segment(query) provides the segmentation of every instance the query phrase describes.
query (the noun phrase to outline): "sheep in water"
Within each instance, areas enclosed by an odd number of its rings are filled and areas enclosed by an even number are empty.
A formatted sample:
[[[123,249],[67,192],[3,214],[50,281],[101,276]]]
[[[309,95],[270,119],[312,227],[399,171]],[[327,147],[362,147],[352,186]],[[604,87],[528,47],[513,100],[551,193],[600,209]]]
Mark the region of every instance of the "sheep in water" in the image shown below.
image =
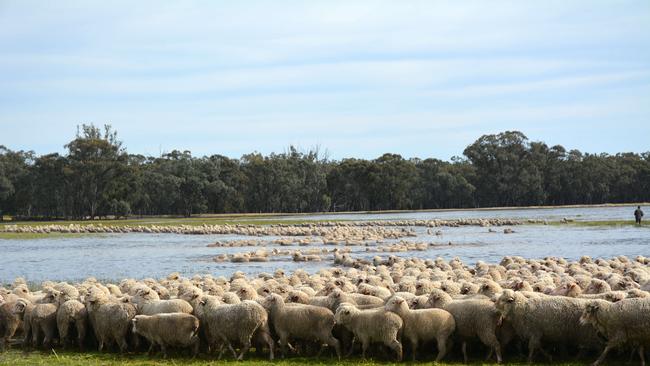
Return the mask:
[[[610,350],[627,343],[631,343],[639,346],[638,350],[641,361],[641,365],[645,365],[644,346],[650,344],[650,300],[646,298],[635,298],[633,299],[627,299],[614,303],[609,302],[602,300],[593,300],[586,306],[580,318],[580,324],[590,324],[601,334],[607,339],[606,346],[599,358],[592,364],[596,366],[602,363]]]
[[[357,309],[353,304],[341,304],[337,310],[335,317],[337,323],[342,325],[353,333],[355,337],[362,343],[362,357],[364,360],[368,348],[371,342],[380,342],[391,348],[397,354],[397,360],[401,362],[402,356],[402,346],[397,337],[399,332],[402,328],[403,322],[399,315],[381,308],[369,310],[363,310]]]
[[[173,346],[192,347],[192,353],[194,357],[198,354],[199,346],[198,336],[199,320],[192,315],[183,313],[164,313],[150,316],[144,315],[137,315],[132,319],[133,333],[140,335],[146,338],[150,343],[149,353],[151,353],[155,345],[159,345],[165,359],[167,356],[167,346]]]
[[[282,352],[284,357],[289,338],[307,340],[318,340],[321,344],[326,344],[335,348],[338,357],[340,360],[341,353],[339,341],[332,334],[332,330],[335,324],[334,315],[329,309],[317,306],[298,304],[290,306],[284,304],[282,297],[276,294],[271,294],[265,298],[265,306],[269,310],[269,314],[274,328],[279,338],[279,343],[282,348]]]
[[[404,325],[403,336],[411,341],[412,349],[412,353],[413,361],[415,361],[417,347],[419,342],[427,342],[435,339],[438,346],[438,354],[435,361],[440,361],[446,354],[448,340],[455,330],[456,327],[454,317],[447,311],[440,309],[430,309],[410,310],[405,300],[398,296],[390,299],[385,306],[386,310],[394,312],[402,318]]]

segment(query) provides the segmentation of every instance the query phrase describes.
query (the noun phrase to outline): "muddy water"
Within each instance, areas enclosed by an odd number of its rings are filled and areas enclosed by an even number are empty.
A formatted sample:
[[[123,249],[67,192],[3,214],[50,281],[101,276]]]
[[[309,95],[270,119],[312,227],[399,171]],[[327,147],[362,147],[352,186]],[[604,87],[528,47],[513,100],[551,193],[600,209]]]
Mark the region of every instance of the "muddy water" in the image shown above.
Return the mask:
[[[0,282],[9,282],[19,275],[36,282],[47,279],[60,280],[79,280],[91,276],[102,279],[162,277],[175,270],[185,275],[209,273],[227,276],[238,270],[249,273],[272,272],[279,267],[289,271],[303,267],[310,272],[333,265],[332,256],[323,256],[323,261],[312,263],[293,263],[289,256],[272,257],[271,261],[263,263],[216,263],[210,259],[218,254],[252,251],[260,247],[211,248],[206,245],[215,242],[250,238],[233,235],[205,235],[139,234],[126,234],[85,235],[80,237],[31,239],[27,240],[0,239]],[[408,241],[436,243],[426,251],[391,253],[398,256],[429,258],[440,256],[447,259],[457,256],[471,264],[477,261],[497,262],[505,255],[518,255],[530,258],[541,258],[547,256],[560,256],[570,259],[576,259],[583,255],[608,258],[619,255],[635,256],[639,255],[650,256],[650,229],[646,227],[583,227],[568,225],[524,225],[513,227],[515,234],[503,234],[503,228],[493,228],[498,232],[489,232],[487,228],[477,227],[441,228],[442,235],[429,235],[425,228],[416,228],[417,237],[409,237]],[[617,208],[572,211],[575,217],[596,217],[608,220],[617,219],[624,211]],[[570,218],[565,209],[559,210],[515,210],[510,217],[533,218],[557,216]],[[370,258],[376,255],[385,256],[391,254],[365,251],[374,249],[373,245],[350,247],[353,257]],[[422,218],[441,217],[424,213],[409,213],[390,216],[380,215],[381,219],[402,218]],[[272,246],[283,249],[310,249],[318,246],[296,247]],[[277,237],[257,237],[253,239],[271,241]],[[464,214],[442,218],[469,217]],[[489,216],[470,216],[475,217],[495,217],[495,211]],[[467,214],[475,215],[476,211]]]

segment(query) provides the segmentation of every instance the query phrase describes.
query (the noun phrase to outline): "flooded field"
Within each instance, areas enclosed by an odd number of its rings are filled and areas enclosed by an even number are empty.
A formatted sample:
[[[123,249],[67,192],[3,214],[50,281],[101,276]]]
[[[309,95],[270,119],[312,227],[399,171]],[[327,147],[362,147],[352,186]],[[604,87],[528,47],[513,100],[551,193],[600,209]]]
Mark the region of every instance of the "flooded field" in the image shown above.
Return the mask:
[[[633,220],[634,206],[603,206],[601,207],[582,207],[548,208],[498,209],[470,210],[448,210],[403,212],[369,213],[323,214],[308,215],[308,218],[316,220],[333,220],[337,219],[358,220],[395,220],[418,219],[467,219],[490,218],[513,219],[529,219],[555,221],[566,219],[578,221],[606,221]],[[285,216],[274,216],[268,219],[276,220],[281,219],[292,220],[306,217],[304,215],[289,215]]]
[[[325,245],[319,238],[311,237],[312,243],[304,245],[285,243],[281,245],[274,242],[281,237],[271,236],[152,234],[144,233],[112,234],[83,234],[78,236],[29,239],[0,239],[0,282],[12,281],[16,276],[24,276],[28,281],[57,280],[80,280],[89,276],[106,279],[161,277],[175,271],[185,275],[210,273],[216,275],[229,275],[238,270],[251,274],[273,271],[279,267],[290,271],[301,267],[310,272],[334,265],[333,249],[349,250],[351,258],[370,259],[377,255],[384,257],[391,255],[406,257],[435,258],[439,256],[448,259],[457,256],[470,265],[478,261],[497,262],[505,255],[516,255],[532,258],[560,256],[575,260],[583,255],[599,257],[650,255],[650,229],[646,227],[622,226],[596,226],[590,227],[567,224],[543,225],[542,224],[501,227],[466,226],[433,228],[409,227],[412,236],[396,239],[370,240],[350,245]],[[482,218],[494,217],[505,218],[558,220],[564,218],[579,220],[618,220],[629,219],[630,207],[602,207],[604,208],[507,210],[499,211],[462,211],[300,216],[301,219],[341,219],[368,220]],[[215,262],[214,256],[254,251],[265,248],[269,252],[275,249],[279,254],[268,256],[268,262],[233,263],[229,261]],[[293,262],[291,253],[297,250],[307,252],[320,250],[321,262]],[[207,247],[215,242],[226,243],[241,240],[258,240],[262,245],[245,247]],[[421,243],[419,250],[401,251],[415,243]],[[504,234],[505,227],[515,231],[510,234]],[[297,241],[307,237],[290,237]],[[392,251],[377,252],[392,247]]]

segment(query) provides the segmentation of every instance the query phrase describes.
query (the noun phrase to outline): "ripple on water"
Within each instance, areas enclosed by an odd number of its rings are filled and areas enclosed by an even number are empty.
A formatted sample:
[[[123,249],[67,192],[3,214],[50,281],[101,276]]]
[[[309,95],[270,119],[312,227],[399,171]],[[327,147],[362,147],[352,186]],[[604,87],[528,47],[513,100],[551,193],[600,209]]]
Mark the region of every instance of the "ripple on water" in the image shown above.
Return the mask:
[[[0,282],[9,282],[19,275],[31,281],[54,280],[79,280],[91,276],[103,279],[162,277],[176,270],[186,276],[209,273],[228,276],[238,269],[251,274],[274,271],[279,268],[291,271],[301,268],[313,272],[333,265],[331,255],[325,255],[322,262],[292,262],[289,256],[272,257],[269,262],[251,262],[247,263],[213,262],[211,257],[224,253],[228,254],[253,251],[261,247],[208,248],[207,244],[222,241],[249,239],[271,241],[279,237],[247,237],[235,235],[109,234],[22,240],[14,239],[0,240]],[[566,225],[523,225],[514,227],[515,234],[503,234],[503,228],[495,228],[495,232],[489,232],[488,228],[476,227],[440,228],[442,236],[428,235],[425,227],[414,228],[418,236],[404,239],[413,242],[432,242],[437,244],[425,251],[390,253],[366,252],[366,247],[344,247],[351,250],[353,257],[370,259],[375,256],[388,256],[434,258],[439,256],[448,259],[458,256],[471,265],[479,260],[492,263],[499,262],[504,255],[516,255],[528,258],[541,258],[547,256],[561,256],[574,260],[583,255],[608,258],[619,255],[635,256],[639,255],[650,256],[650,230],[633,226],[581,227]],[[537,210],[480,211],[467,212],[463,215],[448,213],[410,213],[392,215],[401,218],[511,217],[540,217],[580,215],[584,219],[618,219],[624,213],[629,216],[629,207],[609,208]],[[281,247],[292,250],[318,247],[331,249],[335,246],[304,246]],[[373,219],[389,216],[364,215]],[[397,240],[386,240],[389,244]],[[312,217],[318,220],[322,215]]]

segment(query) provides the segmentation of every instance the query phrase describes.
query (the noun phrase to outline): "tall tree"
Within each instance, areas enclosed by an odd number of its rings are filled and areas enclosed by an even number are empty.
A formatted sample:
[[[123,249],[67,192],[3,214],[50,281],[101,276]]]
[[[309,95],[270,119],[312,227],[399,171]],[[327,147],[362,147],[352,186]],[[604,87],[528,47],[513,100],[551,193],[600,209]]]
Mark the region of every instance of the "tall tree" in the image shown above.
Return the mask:
[[[110,125],[105,125],[103,133],[97,126],[84,124],[78,131],[75,139],[65,146],[68,150],[68,158],[74,186],[77,192],[75,206],[76,216],[81,217],[88,216],[92,219],[96,217],[98,208],[113,198],[110,194],[119,177],[120,169],[126,162],[127,156],[121,142],[117,138],[117,132],[112,130]]]

